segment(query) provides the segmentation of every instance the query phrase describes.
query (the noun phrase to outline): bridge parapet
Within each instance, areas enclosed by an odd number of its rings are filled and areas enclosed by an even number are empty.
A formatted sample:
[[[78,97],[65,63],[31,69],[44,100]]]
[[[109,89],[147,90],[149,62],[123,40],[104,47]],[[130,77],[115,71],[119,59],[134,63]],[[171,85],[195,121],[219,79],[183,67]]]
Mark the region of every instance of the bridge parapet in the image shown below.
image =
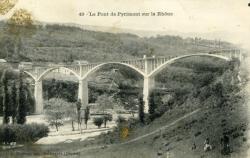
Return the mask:
[[[240,60],[238,61],[242,61],[244,57],[244,56],[241,51],[240,49],[220,49],[218,50],[210,51],[209,54],[214,54],[224,56],[230,58],[228,59],[232,59],[235,58]]]
[[[80,77],[83,77],[85,73],[86,74],[87,73],[94,68],[99,65],[103,63],[91,63],[89,64],[85,64],[79,65],[79,71],[80,69],[79,73]]]

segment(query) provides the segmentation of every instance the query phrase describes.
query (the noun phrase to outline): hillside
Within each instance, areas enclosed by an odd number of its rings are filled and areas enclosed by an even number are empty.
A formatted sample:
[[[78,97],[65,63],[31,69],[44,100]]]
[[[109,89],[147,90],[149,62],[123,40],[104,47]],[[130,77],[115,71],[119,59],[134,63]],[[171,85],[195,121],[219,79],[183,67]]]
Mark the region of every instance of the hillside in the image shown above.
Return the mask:
[[[139,122],[137,118],[132,118],[118,125],[113,131],[85,141],[74,141],[68,144],[44,145],[26,145],[22,148],[15,149],[15,152],[9,154],[10,157],[28,157],[32,158],[47,155],[44,153],[60,153],[55,157],[81,157],[123,158],[131,157],[136,158],[138,157],[147,158],[157,157],[157,153],[161,152],[165,157],[186,158],[201,158],[228,157],[228,155],[222,155],[220,142],[223,134],[227,134],[230,138],[230,143],[232,151],[229,156],[236,157],[245,157],[244,152],[246,148],[247,136],[247,124],[246,107],[244,101],[242,89],[238,82],[238,65],[237,61],[225,62],[218,59],[213,59],[205,57],[195,57],[181,60],[171,65],[155,77],[156,85],[164,84],[167,90],[163,91],[155,89],[153,96],[153,100],[156,105],[154,113],[145,116],[144,123]],[[202,46],[213,42],[206,40],[199,40],[199,44],[194,44],[198,39],[189,38],[185,39],[175,36],[161,36],[145,38],[130,34],[116,34],[83,30],[78,28],[58,25],[38,26],[35,33],[30,37],[22,37],[17,48],[16,46],[15,39],[4,31],[4,24],[0,23],[0,57],[5,58],[8,53],[8,60],[15,61],[48,61],[57,62],[77,60],[87,60],[91,62],[110,60],[120,60],[129,58],[140,57],[144,54],[150,55],[176,55],[208,51],[215,48],[209,48]],[[92,75],[92,83],[89,84],[90,90],[90,101],[95,101],[97,96],[106,93],[115,93],[117,98],[125,100],[131,100],[131,98],[137,98],[142,92],[142,79],[129,71],[121,69],[116,78],[110,74],[112,67],[105,67],[102,71]],[[73,102],[77,97],[77,83],[48,80],[44,82],[45,98],[59,96],[65,99],[70,98]],[[214,150],[207,152],[203,151],[203,143],[206,138],[210,138]],[[125,137],[121,136],[121,132],[124,127],[129,130]],[[234,46],[226,42],[221,42],[222,47],[232,47]],[[114,86],[107,90],[107,84],[109,88],[112,82]],[[126,93],[121,90],[135,90]],[[68,155],[60,154],[66,151]],[[152,132],[152,135],[144,136]],[[192,150],[194,143],[196,148]],[[168,127],[161,130],[162,127]],[[29,153],[29,155],[22,154]],[[129,141],[133,141],[126,144]]]
[[[235,157],[245,157],[247,147],[245,143],[247,141],[246,134],[246,117],[245,113],[246,107],[242,106],[239,106],[235,108],[230,107],[216,108],[211,108],[203,109],[190,117],[180,121],[166,129],[144,138],[137,141],[122,145],[112,145],[102,149],[87,150],[82,151],[82,155],[87,155],[88,158],[96,157],[111,158],[117,157],[122,158],[134,157],[135,158],[149,158],[156,157],[158,152],[161,151],[165,157],[184,158],[202,158],[228,157],[227,155],[223,156],[221,153],[222,145],[221,147],[220,142],[224,132],[229,134],[232,151],[230,156]],[[169,124],[178,118],[175,114],[176,110],[170,112],[172,113],[167,113],[159,119],[158,119],[147,127],[141,129],[133,132],[137,133],[137,136],[143,135],[158,128]],[[203,144],[206,138],[210,138],[211,143],[213,146],[213,150],[208,152],[203,151]],[[192,150],[194,142],[196,146],[196,149]]]
[[[172,78],[172,82],[168,86],[172,85],[176,88],[175,91],[173,104],[165,104],[172,106],[164,114],[146,125],[139,124],[134,120],[128,122],[127,126],[129,130],[128,136],[124,140],[119,133],[119,126],[116,130],[116,135],[112,133],[100,135],[97,140],[87,142],[84,146],[89,146],[105,144],[104,146],[90,150],[79,149],[82,155],[89,158],[96,157],[114,157],[125,158],[129,157],[142,158],[146,158],[157,157],[157,153],[163,153],[162,157],[188,158],[242,157],[246,157],[247,146],[248,138],[247,134],[248,130],[247,122],[248,117],[247,113],[248,109],[245,102],[243,86],[239,86],[235,81],[233,76],[236,69],[230,71],[222,68],[224,64],[215,63],[210,67],[204,67],[205,62],[191,69],[186,66],[191,62],[183,61],[168,69],[171,75],[165,74],[165,81]],[[228,156],[221,154],[222,147],[221,140],[224,134],[229,135],[231,152]],[[207,152],[203,150],[205,138],[209,138],[213,149]],[[186,70],[176,74],[171,74],[176,68]],[[180,97],[178,97],[178,89],[181,91]],[[223,85],[217,84],[223,81]],[[201,71],[202,67],[207,69]],[[207,78],[210,82],[206,82]],[[191,148],[195,145],[195,149]]]
[[[81,157],[92,158],[96,157],[109,158],[126,158],[130,157],[137,158],[148,158],[157,157],[157,153],[162,153],[165,157],[184,158],[207,158],[242,157],[246,156],[248,138],[247,134],[248,130],[247,121],[247,107],[244,99],[244,85],[240,85],[237,80],[238,67],[237,61],[227,62],[221,62],[221,60],[213,60],[205,58],[190,58],[176,63],[166,69],[162,74],[156,77],[157,82],[164,82],[171,91],[167,93],[156,93],[155,100],[157,104],[155,116],[146,115],[144,124],[140,123],[137,118],[132,118],[118,125],[113,132],[104,133],[94,138],[90,138],[86,141],[77,140],[70,143],[62,143],[54,145],[28,145],[23,148],[18,149],[10,156],[15,157],[23,157],[15,153],[33,153],[39,156],[46,152],[57,153],[66,152],[66,155],[57,155],[57,157],[68,157],[69,155],[73,158]],[[230,143],[231,153],[228,155],[221,155],[222,148],[221,141],[224,133],[230,137]],[[210,138],[213,149],[207,152],[203,152],[204,142],[206,138]],[[128,128],[128,133],[124,137],[121,132],[123,128]],[[196,148],[192,149],[195,143]],[[26,158],[27,154],[22,156]]]
[[[169,35],[152,37],[140,37],[136,35],[123,33],[109,33],[85,30],[81,28],[70,26],[53,24],[41,25],[37,25],[35,30],[30,31],[28,35],[24,33],[17,38],[14,34],[9,33],[7,26],[4,22],[0,22],[0,58],[6,58],[10,61],[46,61],[59,62],[77,60],[86,60],[90,62],[113,60],[122,60],[137,57],[141,57],[145,54],[149,56],[155,55],[158,56],[177,55],[201,52],[208,52],[215,49],[214,46],[224,48],[234,48],[235,46],[227,42],[220,41],[214,41],[203,39],[197,37],[183,38],[179,36],[167,36]]]

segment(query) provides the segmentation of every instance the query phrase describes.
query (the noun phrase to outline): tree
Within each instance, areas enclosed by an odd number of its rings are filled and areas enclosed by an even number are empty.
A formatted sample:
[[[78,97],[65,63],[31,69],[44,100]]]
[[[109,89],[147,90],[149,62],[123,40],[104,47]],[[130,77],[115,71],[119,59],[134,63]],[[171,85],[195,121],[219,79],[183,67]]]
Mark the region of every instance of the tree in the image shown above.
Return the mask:
[[[122,99],[124,103],[124,109],[128,110],[131,114],[132,116],[133,118],[134,116],[134,114],[138,112],[138,106],[139,102],[137,96],[131,95],[130,96],[126,95],[124,96],[127,96]]]
[[[125,124],[127,121],[125,117],[118,115],[118,117],[116,121],[117,125],[119,126]]]
[[[138,114],[140,122],[143,123],[144,123],[144,116],[145,118],[144,109],[144,104],[143,97],[141,96],[139,96],[139,116]]]
[[[16,124],[17,109],[17,90],[15,82],[14,82],[11,88],[11,92],[10,103],[10,107],[12,108],[10,108],[12,120],[13,125],[15,122]]]
[[[0,15],[5,15],[7,13],[15,6],[16,2],[17,1],[3,0],[1,1],[0,2]]]
[[[72,131],[74,131],[75,130],[74,125],[74,120],[76,120],[76,111],[74,107],[75,105],[72,103],[67,103],[67,105],[65,115],[67,118],[70,118],[72,127]]]
[[[104,126],[106,129],[106,125],[108,121],[112,121],[112,119],[113,119],[111,114],[106,114],[103,116]]]
[[[73,63],[74,61],[73,55],[71,53],[68,58],[68,62]]]
[[[115,102],[113,98],[114,97],[110,97],[106,95],[102,95],[97,98],[97,102],[99,106],[98,107],[100,111],[102,111],[103,114],[105,114],[105,110],[108,109],[109,109],[113,108],[114,102]]]
[[[77,116],[78,130],[79,128],[81,132],[81,125],[82,121],[81,116],[81,101],[79,98],[77,102],[76,102]]]
[[[35,103],[32,92],[31,91],[28,86],[25,86],[25,89],[27,96],[26,98],[28,99],[26,99],[27,111],[33,113],[35,109]]]
[[[57,98],[53,98],[45,102],[45,114],[46,118],[50,125],[51,126],[55,126],[57,131],[58,131],[58,128],[63,125],[63,121],[65,114],[66,113],[64,108],[62,107],[66,107],[68,103],[65,101],[61,99]]]
[[[149,114],[151,115],[155,113],[155,110],[156,106],[154,100],[154,93],[151,93],[150,97],[149,98]]]
[[[0,109],[1,107],[0,111],[1,113],[0,114],[3,115],[3,114],[4,104],[3,106],[4,102],[4,94],[5,96],[4,89],[4,81],[6,74],[5,76],[6,70],[6,68],[2,67],[0,67],[1,76],[0,81],[1,85],[0,83]]]
[[[31,14],[27,10],[21,9],[17,9],[19,10],[15,10],[14,13],[7,22],[7,32],[11,35],[12,35],[14,43],[14,55],[20,55],[20,52],[22,48],[22,38],[25,37],[30,37],[35,32],[36,28],[36,27],[34,24],[33,18]]]
[[[19,82],[19,90],[18,103],[17,118],[17,123],[20,124],[24,124],[26,121],[27,110],[26,103],[26,96],[24,87],[23,82],[22,76],[22,72],[20,73]]]
[[[6,77],[5,76],[2,80],[3,84],[3,124],[8,124],[10,120],[9,121],[10,111],[10,105],[9,107],[10,103],[9,98],[8,85],[8,81]]]
[[[84,111],[84,120],[86,127],[87,130],[87,125],[90,115],[90,109],[88,105]]]
[[[155,94],[156,93],[152,92],[149,99],[149,116],[152,121],[154,118],[155,113],[157,106],[155,103]]]
[[[93,123],[97,126],[99,127],[97,128],[100,128],[104,121],[102,117],[96,117],[93,119]]]

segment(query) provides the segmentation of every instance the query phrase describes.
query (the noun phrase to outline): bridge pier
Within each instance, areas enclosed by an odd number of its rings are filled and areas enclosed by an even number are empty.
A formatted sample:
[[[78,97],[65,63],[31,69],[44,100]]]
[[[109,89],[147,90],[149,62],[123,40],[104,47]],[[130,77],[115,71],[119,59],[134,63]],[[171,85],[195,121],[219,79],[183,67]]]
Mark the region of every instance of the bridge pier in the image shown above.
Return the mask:
[[[35,81],[34,93],[35,103],[35,113],[38,114],[42,114],[43,112],[43,96],[42,85],[42,81]]]
[[[78,96],[78,99],[80,99],[82,104],[84,105],[82,106],[87,106],[88,104],[88,82],[86,77],[85,79],[81,80],[79,80]]]
[[[155,82],[154,78],[145,76],[144,78],[143,93],[144,109],[144,113],[148,113],[149,107],[149,99],[151,90],[153,89],[155,85],[154,86]]]

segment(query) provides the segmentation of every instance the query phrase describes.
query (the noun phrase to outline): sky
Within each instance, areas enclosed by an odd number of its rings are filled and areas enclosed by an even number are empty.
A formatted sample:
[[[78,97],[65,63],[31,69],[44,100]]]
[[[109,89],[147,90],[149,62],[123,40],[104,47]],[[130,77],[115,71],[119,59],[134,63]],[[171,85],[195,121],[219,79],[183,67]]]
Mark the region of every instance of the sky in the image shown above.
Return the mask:
[[[250,36],[250,7],[248,7],[249,0],[125,0],[63,0],[19,0],[14,8],[7,14],[1,17],[0,19],[5,19],[11,16],[14,10],[19,8],[23,8],[31,12],[35,20],[47,22],[60,23],[74,23],[83,25],[106,26],[115,29],[122,28],[140,30],[148,30],[158,32],[169,32],[190,33],[193,35],[203,35],[203,37],[209,36],[209,38],[217,38],[239,44],[244,48],[250,49],[250,44],[249,40]],[[88,13],[89,12],[148,12],[172,12],[174,16],[125,17],[109,16],[79,16],[80,12]]]

